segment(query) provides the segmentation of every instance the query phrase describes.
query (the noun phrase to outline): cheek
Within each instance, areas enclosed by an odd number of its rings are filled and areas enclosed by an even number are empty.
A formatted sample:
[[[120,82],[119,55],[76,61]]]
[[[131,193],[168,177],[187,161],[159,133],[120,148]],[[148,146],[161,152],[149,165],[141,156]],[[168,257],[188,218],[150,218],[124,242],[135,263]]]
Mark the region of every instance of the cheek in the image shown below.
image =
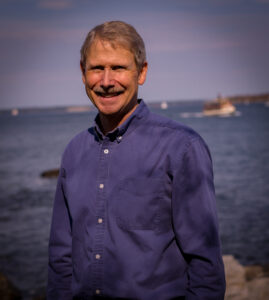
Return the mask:
[[[135,74],[129,74],[127,77],[126,74],[117,74],[114,79],[115,79],[115,81],[119,83],[119,84],[124,86],[127,87],[131,87],[136,85],[137,81],[137,76],[133,75]]]
[[[92,76],[87,76],[86,79],[86,83],[88,87],[88,88],[92,88],[93,87],[100,82],[100,78],[99,77],[101,76],[95,75],[90,75]]]

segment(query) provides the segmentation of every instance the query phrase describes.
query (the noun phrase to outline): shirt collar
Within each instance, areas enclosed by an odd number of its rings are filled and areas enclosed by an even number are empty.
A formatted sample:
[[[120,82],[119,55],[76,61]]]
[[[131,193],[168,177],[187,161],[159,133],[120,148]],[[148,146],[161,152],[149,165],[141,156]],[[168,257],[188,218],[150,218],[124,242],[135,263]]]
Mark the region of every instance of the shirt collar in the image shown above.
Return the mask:
[[[138,104],[139,104],[134,111],[128,118],[128,119],[124,121],[125,122],[111,132],[110,132],[105,136],[102,132],[99,125],[100,123],[99,119],[99,115],[98,113],[95,119],[95,126],[94,126],[96,134],[98,140],[102,140],[106,138],[107,137],[112,140],[118,139],[117,140],[119,143],[122,139],[123,135],[128,131],[128,132],[135,128],[138,120],[144,117],[149,113],[149,109],[145,103],[142,99],[138,99]]]

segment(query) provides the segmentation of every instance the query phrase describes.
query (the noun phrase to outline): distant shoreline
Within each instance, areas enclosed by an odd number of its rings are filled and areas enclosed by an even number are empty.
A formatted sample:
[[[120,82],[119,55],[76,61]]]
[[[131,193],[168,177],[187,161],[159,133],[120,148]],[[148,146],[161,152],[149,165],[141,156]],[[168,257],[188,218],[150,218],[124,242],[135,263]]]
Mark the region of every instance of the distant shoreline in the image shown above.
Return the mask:
[[[17,110],[24,113],[28,113],[48,111],[54,112],[69,113],[87,112],[92,111],[97,112],[96,108],[90,103],[87,105],[73,105],[50,107],[31,107],[19,108],[21,107],[13,108],[6,108],[0,109],[0,114],[10,114],[11,111]],[[226,96],[224,97],[234,104],[241,103],[264,103],[269,102],[269,93],[263,93],[259,94],[250,94],[242,95]],[[195,102],[199,101],[200,102],[205,102],[210,99],[197,99],[183,100],[185,99],[177,100],[170,100],[164,99],[170,105],[178,103]],[[158,100],[160,101],[147,102],[148,105],[154,107],[159,107],[163,100]]]
[[[265,102],[269,102],[269,93],[263,93],[265,94],[249,95],[240,95],[236,96],[226,97],[231,102],[235,104],[240,103],[256,103]]]

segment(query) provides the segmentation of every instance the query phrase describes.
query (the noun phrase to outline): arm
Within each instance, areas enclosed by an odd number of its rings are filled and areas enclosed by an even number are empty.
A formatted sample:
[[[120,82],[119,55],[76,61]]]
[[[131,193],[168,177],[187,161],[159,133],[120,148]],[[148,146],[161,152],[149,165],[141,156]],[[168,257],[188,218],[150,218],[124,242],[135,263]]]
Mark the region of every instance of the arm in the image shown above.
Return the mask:
[[[72,269],[71,246],[72,248],[71,226],[66,199],[64,193],[62,181],[64,180],[64,170],[61,168],[58,180],[55,197],[49,244],[49,258],[48,275],[47,298],[49,300],[72,300],[71,289]]]
[[[172,203],[173,211],[173,220],[177,242],[188,264],[188,283],[186,295],[187,300],[201,299],[208,300],[219,300],[224,299],[225,285],[225,280],[223,264],[221,255],[216,208],[212,166],[210,155],[206,146],[202,140],[198,137],[188,143],[181,161],[181,168],[177,172],[174,178]]]

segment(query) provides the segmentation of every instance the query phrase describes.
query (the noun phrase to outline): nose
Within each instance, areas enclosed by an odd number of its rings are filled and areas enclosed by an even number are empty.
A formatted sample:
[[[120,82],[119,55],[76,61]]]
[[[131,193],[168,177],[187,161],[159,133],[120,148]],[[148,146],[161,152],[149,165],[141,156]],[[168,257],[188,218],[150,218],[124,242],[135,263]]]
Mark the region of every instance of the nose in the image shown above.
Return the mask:
[[[114,86],[111,70],[107,69],[105,69],[103,73],[102,79],[101,80],[101,84],[100,84],[102,88],[106,90]]]

